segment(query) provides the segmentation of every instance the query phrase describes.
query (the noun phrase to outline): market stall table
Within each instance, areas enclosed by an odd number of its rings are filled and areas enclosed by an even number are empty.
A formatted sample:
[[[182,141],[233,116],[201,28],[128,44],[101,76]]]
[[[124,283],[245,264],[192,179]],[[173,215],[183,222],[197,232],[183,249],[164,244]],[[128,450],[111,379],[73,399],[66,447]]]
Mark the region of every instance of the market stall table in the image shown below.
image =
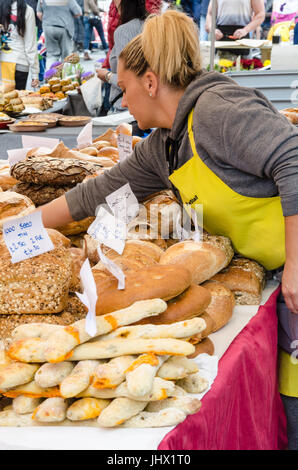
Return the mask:
[[[219,357],[218,374],[209,392],[203,397],[201,410],[197,414],[188,416],[184,422],[174,428],[138,429],[103,429],[85,426],[82,433],[82,426],[74,427],[40,426],[29,428],[0,428],[0,449],[32,449],[137,450],[157,450],[230,449],[282,449],[286,447],[285,415],[277,388],[276,358],[277,354],[277,330],[276,301],[279,290],[278,282],[269,281],[263,294],[262,307],[250,306],[237,306],[229,323],[223,329],[209,336],[215,344],[215,354]]]

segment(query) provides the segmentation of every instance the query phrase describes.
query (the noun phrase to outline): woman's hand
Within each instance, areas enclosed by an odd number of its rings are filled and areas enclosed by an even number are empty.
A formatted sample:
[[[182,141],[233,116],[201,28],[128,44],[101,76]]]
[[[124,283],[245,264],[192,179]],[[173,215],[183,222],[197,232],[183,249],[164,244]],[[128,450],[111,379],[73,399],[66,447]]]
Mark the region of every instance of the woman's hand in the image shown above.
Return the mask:
[[[242,29],[237,29],[233,34],[233,35],[236,39],[240,39],[246,36],[248,33],[246,29],[247,28],[240,28]]]
[[[221,40],[224,36],[222,32],[218,29],[215,29],[215,38],[217,41]]]
[[[97,69],[97,71],[96,69],[97,77],[103,81],[105,81],[106,76],[109,71],[106,69],[100,68],[102,69]]]
[[[287,306],[292,313],[298,314],[298,260],[291,260],[286,262],[284,268],[282,280],[282,291]]]
[[[39,85],[39,80],[37,79],[32,79],[31,86],[33,88],[37,88]]]

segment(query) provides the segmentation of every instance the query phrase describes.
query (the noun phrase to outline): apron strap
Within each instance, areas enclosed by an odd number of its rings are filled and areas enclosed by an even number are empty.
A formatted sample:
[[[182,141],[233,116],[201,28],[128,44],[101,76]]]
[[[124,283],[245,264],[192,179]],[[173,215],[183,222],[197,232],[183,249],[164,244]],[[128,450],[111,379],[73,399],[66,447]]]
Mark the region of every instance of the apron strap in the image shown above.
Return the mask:
[[[193,129],[193,119],[194,109],[191,109],[193,110],[189,113],[188,120],[188,133],[193,155],[197,155],[197,152],[194,138]]]

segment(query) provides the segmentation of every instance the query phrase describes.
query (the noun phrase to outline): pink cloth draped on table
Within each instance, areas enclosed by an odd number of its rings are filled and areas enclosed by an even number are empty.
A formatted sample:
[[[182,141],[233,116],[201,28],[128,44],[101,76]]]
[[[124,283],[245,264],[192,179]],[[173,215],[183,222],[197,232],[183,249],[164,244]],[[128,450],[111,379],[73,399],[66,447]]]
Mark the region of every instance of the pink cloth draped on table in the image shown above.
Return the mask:
[[[188,416],[185,421],[169,432],[161,442],[158,449],[163,450],[270,450],[285,449],[287,445],[286,426],[286,420],[283,406],[278,390],[277,357],[277,326],[276,303],[280,287],[271,296],[265,305],[260,307],[257,313],[234,340],[219,362],[218,374],[209,392],[203,397],[201,410],[197,414]]]

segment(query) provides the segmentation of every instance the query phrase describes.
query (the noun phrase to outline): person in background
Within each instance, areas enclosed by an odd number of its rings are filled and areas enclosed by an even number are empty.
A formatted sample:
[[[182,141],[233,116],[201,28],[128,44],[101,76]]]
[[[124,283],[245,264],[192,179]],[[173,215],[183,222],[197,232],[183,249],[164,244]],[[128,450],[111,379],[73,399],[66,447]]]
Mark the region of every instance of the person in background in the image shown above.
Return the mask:
[[[37,8],[38,0],[25,0],[28,5],[32,7],[35,13],[36,24],[37,28],[37,47],[38,51],[39,67],[39,82],[43,82],[46,63],[46,56],[44,52],[43,54],[43,48],[42,46],[43,38],[41,38],[42,32],[42,23],[38,17],[37,14]]]
[[[109,47],[106,41],[103,28],[102,23],[100,16],[100,11],[95,0],[84,0],[84,18],[83,16],[85,34],[84,41],[84,60],[91,60],[90,53],[90,49],[89,47],[92,35],[93,28],[94,26],[97,30],[101,40],[103,50],[107,52]]]
[[[215,38],[217,41],[224,40],[231,40],[235,39],[248,38],[250,32],[254,31],[261,25],[265,18],[264,0],[217,0],[217,12],[216,21]],[[212,0],[209,4],[206,19],[206,31],[210,34],[212,26]]]
[[[74,18],[75,26],[74,40],[75,46],[77,51],[83,51],[84,43],[84,39],[85,33],[84,29],[83,14],[82,16],[76,17]],[[84,0],[76,0],[82,11],[82,14],[84,11]]]
[[[37,14],[42,23],[44,33],[47,52],[47,58],[46,63],[48,68],[53,63],[57,61],[62,60],[73,51],[73,40],[75,28],[74,25],[74,18],[82,16],[82,11],[76,0],[38,0],[37,10]]]
[[[9,32],[9,50],[5,51],[1,50],[0,55],[2,80],[4,85],[8,84],[8,88],[25,89],[28,77],[29,69],[32,77],[31,86],[34,88],[39,85],[38,74],[39,76],[39,68],[37,46],[37,40],[35,14],[33,9],[23,0],[1,0],[0,5],[0,24],[2,24],[5,31]]]
[[[102,68],[106,70],[110,70],[110,63],[109,59],[111,51],[114,45],[114,33],[120,22],[120,15],[117,8],[116,3],[119,4],[113,0],[110,5],[109,9],[108,24],[108,35],[109,51],[107,55],[105,60],[102,65]],[[110,89],[111,85],[104,81],[104,90],[103,95],[104,95],[102,107],[100,113],[102,115],[106,115],[110,108]],[[157,14],[160,12],[162,4],[162,0],[146,0],[145,4],[147,12],[151,14]]]
[[[205,28],[206,23],[206,19],[209,5],[210,0],[201,0],[200,23],[199,21],[200,39],[200,41],[207,41],[208,39],[208,34]]]
[[[117,84],[117,73],[118,57],[122,50],[128,42],[141,32],[147,13],[145,5],[145,0],[113,0],[116,6],[120,15],[120,24],[115,31],[114,36],[114,45],[109,58],[111,70],[109,71],[103,68],[97,70],[97,74],[98,78],[111,85],[110,94],[110,103],[112,103],[112,111],[117,112],[124,110],[121,106],[122,93]]]

